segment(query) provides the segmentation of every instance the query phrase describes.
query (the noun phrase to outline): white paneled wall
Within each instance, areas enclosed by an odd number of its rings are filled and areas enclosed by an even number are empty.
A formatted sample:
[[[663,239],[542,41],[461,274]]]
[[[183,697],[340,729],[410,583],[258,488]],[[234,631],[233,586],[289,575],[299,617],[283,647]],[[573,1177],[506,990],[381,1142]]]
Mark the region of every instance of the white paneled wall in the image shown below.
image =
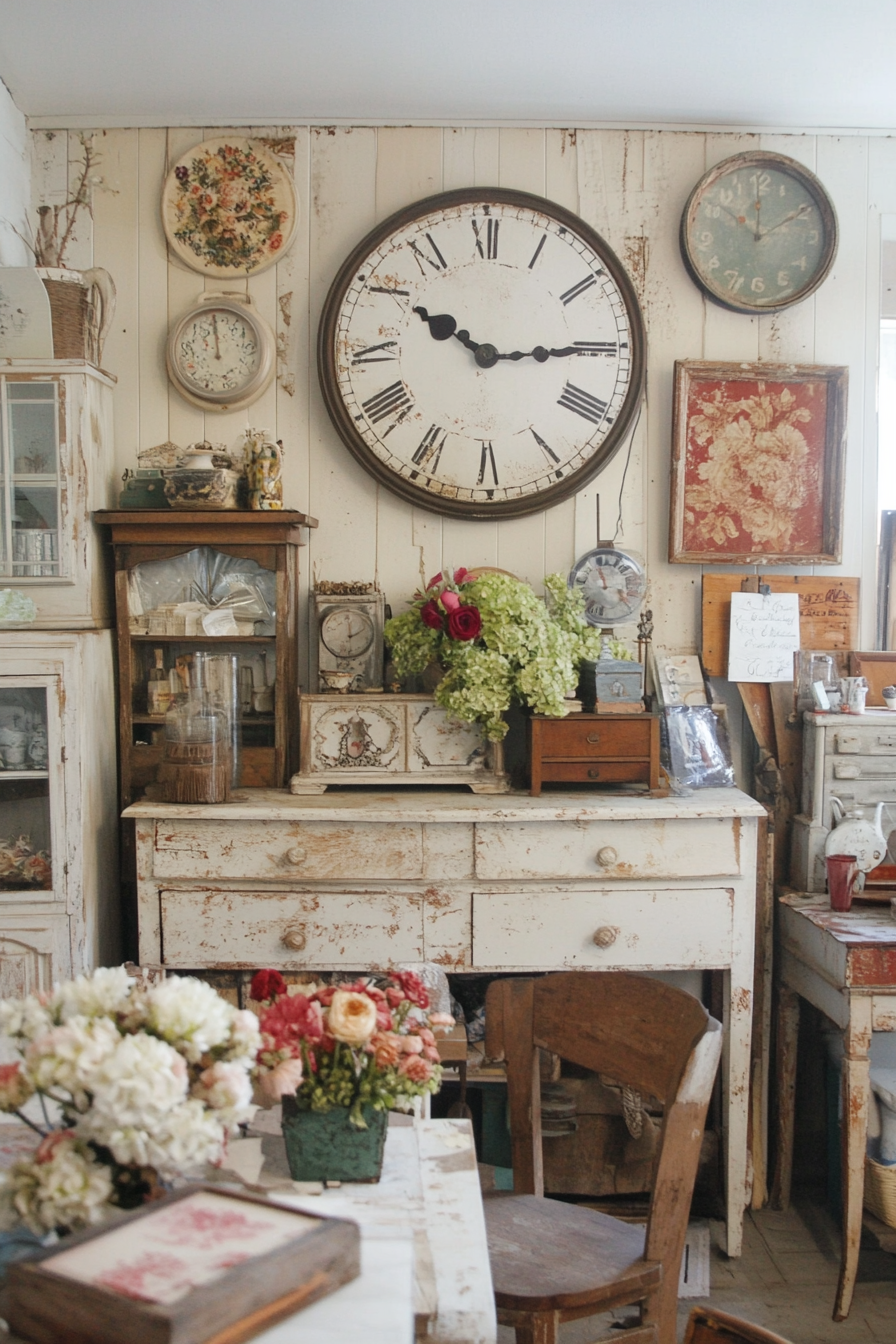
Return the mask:
[[[16,107],[5,86],[0,81],[0,265],[19,266],[32,264],[33,259],[20,235],[27,234],[27,219],[30,200],[30,161],[26,120]]]
[[[246,412],[206,416],[169,388],[163,362],[167,327],[204,292],[203,277],[167,257],[159,216],[159,194],[167,167],[212,129],[121,129],[96,132],[102,181],[68,260],[70,265],[106,265],[117,281],[119,305],[103,364],[119,378],[114,401],[118,473],[135,464],[136,450],[170,438],[181,444],[203,437],[232,442],[247,424],[273,428],[286,445],[285,502],[321,520],[302,559],[305,593],[312,577],[378,579],[396,610],[418,583],[445,563],[499,565],[539,585],[545,573],[564,569],[595,541],[596,495],[600,503],[601,533],[646,555],[657,642],[686,651],[699,643],[700,567],[666,564],[673,362],[684,357],[848,364],[850,379],[844,562],[839,572],[863,577],[863,646],[873,640],[876,515],[875,378],[879,277],[879,214],[896,211],[896,142],[890,138],[655,131],[392,127],[253,127],[241,133],[275,139],[293,164],[301,202],[301,225],[294,246],[277,267],[247,282],[256,304],[278,332],[280,364],[278,381]],[[368,230],[398,208],[439,190],[478,184],[518,188],[542,194],[577,212],[607,239],[631,272],[643,305],[648,337],[648,393],[629,456],[625,448],[579,496],[534,517],[497,523],[450,521],[412,507],[375,484],[347,452],[330,424],[317,385],[315,346],[318,318],[329,284],[344,256]],[[834,198],[842,239],[832,274],[813,298],[779,316],[747,317],[709,304],[687,276],[678,249],[678,224],[687,195],[704,170],[726,156],[755,145],[792,155],[816,171]],[[33,131],[33,202],[56,201],[77,172],[81,133]]]

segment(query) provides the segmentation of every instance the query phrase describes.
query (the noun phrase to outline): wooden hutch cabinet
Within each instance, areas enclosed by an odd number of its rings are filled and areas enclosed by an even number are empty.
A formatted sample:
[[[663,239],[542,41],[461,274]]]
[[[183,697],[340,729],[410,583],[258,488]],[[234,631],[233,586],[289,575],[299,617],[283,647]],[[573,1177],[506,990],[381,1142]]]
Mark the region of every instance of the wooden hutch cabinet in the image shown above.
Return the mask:
[[[148,679],[158,650],[166,672],[180,659],[201,650],[236,654],[241,669],[249,669],[252,679],[241,721],[242,740],[240,786],[282,788],[297,765],[297,608],[298,548],[305,543],[305,529],[316,526],[316,520],[298,512],[141,510],[99,512],[95,521],[110,525],[114,555],[120,691],[119,709],[121,800],[123,808],[138,799],[154,781],[163,755],[164,713],[152,712],[147,700]],[[224,569],[229,556],[273,575],[274,610],[270,623],[242,622],[239,634],[194,633],[176,606],[196,595],[191,586],[189,558],[206,572]],[[154,607],[139,595],[153,585],[161,601]],[[179,571],[159,562],[181,560]]]

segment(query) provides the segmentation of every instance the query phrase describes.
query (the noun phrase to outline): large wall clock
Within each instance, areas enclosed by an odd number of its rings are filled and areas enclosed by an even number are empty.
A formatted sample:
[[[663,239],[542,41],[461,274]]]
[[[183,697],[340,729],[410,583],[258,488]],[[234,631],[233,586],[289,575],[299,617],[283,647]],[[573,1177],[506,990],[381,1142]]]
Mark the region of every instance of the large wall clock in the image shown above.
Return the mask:
[[[480,519],[517,516],[537,512],[576,492],[608,463],[624,439],[640,402],[646,361],[643,325],[635,290],[621,263],[603,239],[574,214],[540,197],[504,189],[482,188],[442,193],[401,210],[371,232],[345,260],[326,298],[319,331],[318,366],[325,402],[336,429],[351,452],[378,481],[409,501],[439,513]]]
[[[779,311],[805,299],[820,285],[829,272],[836,253],[838,233],[836,213],[827,192],[817,177],[800,163],[782,154],[755,150],[733,156],[712,167],[694,187],[683,212],[680,233],[682,255],[693,280],[714,302],[741,313]]]

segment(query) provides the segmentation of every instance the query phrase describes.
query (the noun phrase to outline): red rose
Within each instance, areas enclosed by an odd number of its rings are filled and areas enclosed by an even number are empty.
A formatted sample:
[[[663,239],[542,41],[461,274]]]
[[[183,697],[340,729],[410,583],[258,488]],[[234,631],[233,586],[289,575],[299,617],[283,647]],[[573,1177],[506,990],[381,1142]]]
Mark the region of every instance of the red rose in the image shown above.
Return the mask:
[[[478,609],[472,605],[464,605],[450,612],[448,616],[448,633],[451,638],[459,640],[472,640],[478,637],[482,628],[482,620]]]
[[[421,609],[420,613],[423,623],[430,628],[441,631],[443,627],[443,617],[435,599],[430,599]]]
[[[287,992],[287,985],[281,973],[272,969],[265,969],[257,972],[252,979],[250,989],[250,995],[253,1000],[261,1002],[271,999]]]
[[[281,997],[273,1006],[264,1010],[260,1016],[260,1031],[272,1038],[277,1049],[286,1048],[303,1040],[319,1041],[324,1033],[324,1024],[322,1010],[319,1003],[302,995]]]
[[[462,567],[454,571],[454,582],[459,585],[468,582],[474,581],[475,576],[465,568]]]

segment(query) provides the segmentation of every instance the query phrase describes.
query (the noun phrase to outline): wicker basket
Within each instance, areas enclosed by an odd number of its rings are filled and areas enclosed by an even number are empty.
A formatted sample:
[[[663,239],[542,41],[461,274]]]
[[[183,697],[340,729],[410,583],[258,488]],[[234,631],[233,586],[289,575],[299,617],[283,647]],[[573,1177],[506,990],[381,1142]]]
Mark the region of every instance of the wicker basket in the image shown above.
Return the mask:
[[[96,361],[95,341],[91,330],[87,287],[77,279],[64,279],[50,278],[45,274],[41,277],[49,297],[51,313],[54,357],[58,359],[75,359]]]
[[[876,1217],[889,1226],[896,1228],[896,1166],[883,1165],[866,1155],[865,1165],[864,1204]]]

